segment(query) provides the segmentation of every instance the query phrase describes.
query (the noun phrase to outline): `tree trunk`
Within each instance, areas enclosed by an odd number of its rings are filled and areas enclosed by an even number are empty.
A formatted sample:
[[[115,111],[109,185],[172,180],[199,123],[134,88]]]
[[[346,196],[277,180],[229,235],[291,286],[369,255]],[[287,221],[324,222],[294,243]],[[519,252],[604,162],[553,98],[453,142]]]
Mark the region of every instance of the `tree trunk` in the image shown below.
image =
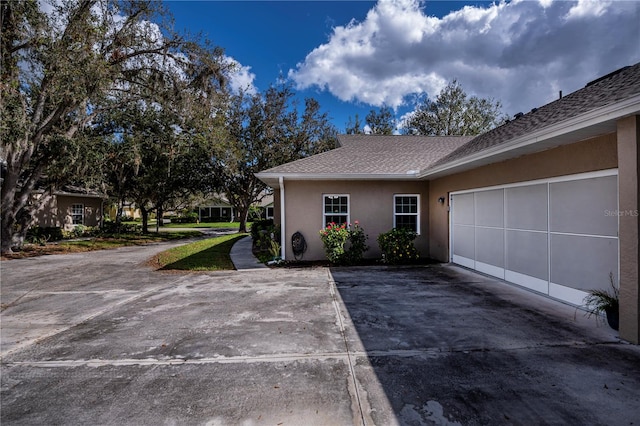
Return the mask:
[[[160,227],[164,226],[163,217],[164,212],[163,207],[162,205],[159,205],[157,209],[157,223],[159,227]]]
[[[149,211],[142,205],[139,206],[141,212],[142,220],[142,232],[146,234],[146,233],[150,232],[148,230],[148,219]]]
[[[245,206],[241,206],[236,208],[237,213],[238,215],[238,219],[240,223],[239,228],[239,232],[242,233],[247,233],[247,220],[249,209],[249,208]]]
[[[21,186],[18,185],[20,174],[20,168],[22,163],[11,155],[8,155],[5,173],[2,182],[1,206],[0,245],[0,251],[3,253],[11,253],[14,246],[21,245],[20,240],[25,236],[28,226],[31,225],[31,212],[28,208],[28,202],[36,184],[42,173],[42,166],[39,165],[33,168],[26,178]],[[37,209],[41,203],[37,202],[30,208]],[[46,198],[41,196],[40,201]]]
[[[13,219],[9,217],[10,212],[3,212],[0,229],[1,239],[1,253],[3,254],[12,252],[13,229]]]

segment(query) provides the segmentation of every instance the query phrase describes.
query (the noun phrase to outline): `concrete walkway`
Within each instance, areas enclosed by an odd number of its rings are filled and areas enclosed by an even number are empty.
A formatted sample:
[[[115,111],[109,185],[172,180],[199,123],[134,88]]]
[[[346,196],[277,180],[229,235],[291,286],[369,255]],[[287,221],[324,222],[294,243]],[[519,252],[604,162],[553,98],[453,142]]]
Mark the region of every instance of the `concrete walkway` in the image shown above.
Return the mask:
[[[233,246],[230,252],[230,256],[236,270],[245,270],[268,269],[268,267],[260,262],[252,253],[252,238],[248,236],[237,241]]]

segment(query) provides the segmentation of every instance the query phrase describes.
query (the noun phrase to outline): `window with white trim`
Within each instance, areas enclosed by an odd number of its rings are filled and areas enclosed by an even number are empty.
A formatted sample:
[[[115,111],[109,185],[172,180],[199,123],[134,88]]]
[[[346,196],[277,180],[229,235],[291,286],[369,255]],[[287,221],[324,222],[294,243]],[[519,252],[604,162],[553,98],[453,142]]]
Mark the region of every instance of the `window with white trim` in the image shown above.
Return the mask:
[[[323,196],[323,227],[330,223],[335,223],[339,225],[345,223],[349,223],[349,196],[344,194],[327,194]]]
[[[71,210],[72,224],[75,225],[80,225],[84,224],[84,205],[82,204],[72,204]]]
[[[420,196],[412,194],[401,194],[399,195],[394,195],[394,228],[401,229],[408,229],[420,234]]]

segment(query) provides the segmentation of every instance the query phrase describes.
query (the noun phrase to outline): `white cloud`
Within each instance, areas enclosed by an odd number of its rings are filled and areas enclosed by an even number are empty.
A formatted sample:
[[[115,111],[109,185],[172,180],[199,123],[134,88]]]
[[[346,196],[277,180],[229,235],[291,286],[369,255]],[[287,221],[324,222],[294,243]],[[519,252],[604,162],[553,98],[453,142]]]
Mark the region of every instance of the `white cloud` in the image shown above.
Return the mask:
[[[237,94],[240,90],[244,90],[248,94],[253,95],[258,91],[254,84],[256,76],[254,73],[250,72],[251,68],[250,66],[243,66],[233,58],[228,56],[224,58],[228,64],[233,65],[233,68],[230,73],[229,78],[229,83],[233,92]]]
[[[448,80],[457,79],[469,94],[501,100],[506,113],[522,112],[554,100],[561,89],[566,94],[584,86],[586,82],[621,67],[640,61],[640,3],[629,1],[600,2],[583,0],[575,2],[545,0],[501,2],[485,7],[467,6],[442,18],[429,16],[429,4],[414,0],[380,0],[363,21],[335,27],[327,42],[315,48],[288,75],[300,89],[314,87],[330,92],[341,100],[361,102],[377,106],[385,104],[394,108],[407,103],[411,95],[425,93],[434,98]]]
[[[598,17],[604,14],[608,8],[612,6],[612,2],[600,0],[601,1],[587,0],[579,0],[569,11],[567,15],[567,19],[572,19],[594,17]]]

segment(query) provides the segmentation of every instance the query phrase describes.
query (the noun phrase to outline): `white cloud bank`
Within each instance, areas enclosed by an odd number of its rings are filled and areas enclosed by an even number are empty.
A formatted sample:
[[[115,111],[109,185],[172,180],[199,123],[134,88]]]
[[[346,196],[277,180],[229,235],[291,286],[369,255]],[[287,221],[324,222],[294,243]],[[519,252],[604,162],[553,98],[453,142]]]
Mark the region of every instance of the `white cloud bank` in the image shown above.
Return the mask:
[[[362,22],[351,21],[348,25],[335,27],[327,43],[317,47],[288,74],[299,90],[314,87],[328,91],[340,99],[378,106],[385,104],[395,108],[402,105],[413,95],[425,93],[434,98],[449,80],[457,79],[468,94],[500,100],[506,113],[524,112],[556,99],[560,89],[566,94],[575,91],[589,81],[623,66],[640,62],[640,3],[633,1],[521,1],[503,2],[484,7],[467,6],[440,19],[429,15],[429,4],[414,0],[380,0]]]

